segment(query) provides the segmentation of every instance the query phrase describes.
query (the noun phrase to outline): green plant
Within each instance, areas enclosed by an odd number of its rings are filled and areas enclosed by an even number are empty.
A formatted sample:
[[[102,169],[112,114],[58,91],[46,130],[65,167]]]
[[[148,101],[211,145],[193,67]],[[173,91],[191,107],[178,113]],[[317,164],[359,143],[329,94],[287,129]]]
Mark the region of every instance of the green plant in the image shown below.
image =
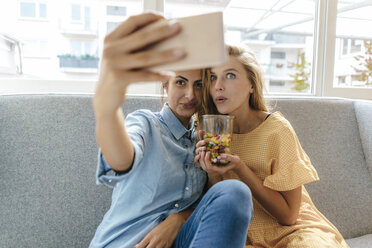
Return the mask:
[[[305,53],[299,53],[298,57],[298,61],[297,63],[293,63],[289,62],[289,65],[294,67],[295,69],[295,74],[291,74],[290,76],[294,80],[290,82],[294,84],[295,84],[293,88],[291,88],[297,91],[302,91],[307,90],[310,86],[309,82],[310,72],[310,63],[306,61],[305,57]]]
[[[63,54],[61,55],[57,55],[58,58],[67,58],[74,59],[89,60],[93,60],[98,59],[98,57],[91,55],[87,54],[78,56],[70,54]]]
[[[77,56],[70,54],[63,54],[61,55],[57,55],[58,58],[77,58]]]
[[[365,53],[364,55],[360,55],[354,56],[354,59],[358,61],[359,63],[358,62],[359,67],[351,66],[355,71],[355,72],[359,74],[356,78],[356,80],[364,82],[366,82],[366,85],[372,85],[372,40],[364,40]]]
[[[94,60],[99,58],[97,57],[92,55],[86,54],[85,55],[81,55],[80,58],[84,60]]]

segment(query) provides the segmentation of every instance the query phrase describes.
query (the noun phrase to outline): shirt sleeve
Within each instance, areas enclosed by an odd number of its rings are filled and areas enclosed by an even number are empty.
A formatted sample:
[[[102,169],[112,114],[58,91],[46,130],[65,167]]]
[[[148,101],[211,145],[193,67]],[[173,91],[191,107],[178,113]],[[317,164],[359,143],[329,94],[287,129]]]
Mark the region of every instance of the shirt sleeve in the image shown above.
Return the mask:
[[[277,191],[286,191],[291,190],[308,183],[319,180],[317,173],[305,151],[303,150],[292,126],[288,122],[274,135],[273,140],[269,141],[272,145],[271,149],[275,152],[272,160],[270,161],[272,174],[268,176],[264,179],[264,186]]]
[[[126,117],[125,122],[125,126],[128,134],[132,142],[133,147],[134,151],[134,159],[132,165],[130,169],[124,173],[117,173],[113,172],[100,150],[99,151],[97,169],[96,174],[96,178],[97,184],[102,184],[106,185],[110,187],[114,187],[117,183],[125,180],[133,171],[137,169],[143,157],[144,152],[149,138],[149,134],[151,131],[151,114],[147,113],[147,111],[136,111]]]

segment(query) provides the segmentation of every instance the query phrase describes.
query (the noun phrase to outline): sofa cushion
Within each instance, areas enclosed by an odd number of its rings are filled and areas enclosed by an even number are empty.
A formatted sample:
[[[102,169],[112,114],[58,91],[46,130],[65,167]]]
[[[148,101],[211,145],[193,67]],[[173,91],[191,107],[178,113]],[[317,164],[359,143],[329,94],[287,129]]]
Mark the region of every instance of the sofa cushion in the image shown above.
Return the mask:
[[[111,202],[111,190],[105,186],[96,186],[95,175],[98,149],[95,138],[94,116],[91,101],[92,95],[61,95],[8,95],[0,97],[0,210],[0,247],[36,247],[87,247]],[[124,111],[130,112],[138,108],[160,109],[161,104],[159,98],[129,96]]]
[[[87,247],[111,201],[111,189],[94,184],[97,159],[97,146],[94,133],[94,117],[91,101],[92,95],[9,95],[0,97],[0,211],[0,247]],[[372,218],[371,141],[372,112],[369,103],[340,99],[306,98],[275,98],[272,102],[276,109],[280,110],[292,124],[305,150],[310,157],[320,177],[320,181],[306,186],[316,205],[339,229],[346,239],[372,233]],[[161,108],[160,97],[138,96],[128,96],[124,109],[125,114],[140,108],[147,108],[155,111]],[[365,242],[361,239],[350,239],[350,242]]]
[[[351,239],[346,240],[347,244],[351,247],[349,248],[371,248],[372,246],[372,234],[368,234],[363,236]]]
[[[358,126],[362,143],[364,155],[366,160],[367,166],[369,170],[371,177],[372,175],[372,121],[372,101],[357,101],[359,102],[354,102],[355,111],[358,123]]]

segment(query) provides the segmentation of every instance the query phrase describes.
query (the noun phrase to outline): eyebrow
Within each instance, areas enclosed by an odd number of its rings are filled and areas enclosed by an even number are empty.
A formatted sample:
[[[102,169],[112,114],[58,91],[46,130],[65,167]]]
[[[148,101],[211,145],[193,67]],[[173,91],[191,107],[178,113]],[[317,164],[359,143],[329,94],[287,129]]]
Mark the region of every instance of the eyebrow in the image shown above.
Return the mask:
[[[176,79],[178,77],[186,81],[190,81],[188,79],[182,76],[178,75],[177,74]]]
[[[189,80],[186,78],[182,76],[178,75],[177,77],[176,75],[176,78],[180,78],[188,82]],[[195,80],[194,83],[197,82],[199,82],[203,80],[201,79],[197,79],[199,80]]]
[[[222,72],[233,71],[237,72],[239,71],[233,68],[230,68],[225,70]],[[215,72],[211,70],[212,71],[210,72],[215,74]]]

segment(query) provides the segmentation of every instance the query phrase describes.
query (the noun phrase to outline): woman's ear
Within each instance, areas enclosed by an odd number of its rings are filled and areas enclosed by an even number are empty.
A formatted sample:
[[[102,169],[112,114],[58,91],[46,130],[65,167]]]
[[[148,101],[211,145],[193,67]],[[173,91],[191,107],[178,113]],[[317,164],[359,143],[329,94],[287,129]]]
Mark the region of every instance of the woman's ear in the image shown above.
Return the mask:
[[[254,89],[252,85],[249,91],[249,93],[253,94],[254,93]]]
[[[167,82],[162,82],[162,87],[164,93],[164,90],[167,94],[168,92],[168,87],[169,81],[165,81]]]

